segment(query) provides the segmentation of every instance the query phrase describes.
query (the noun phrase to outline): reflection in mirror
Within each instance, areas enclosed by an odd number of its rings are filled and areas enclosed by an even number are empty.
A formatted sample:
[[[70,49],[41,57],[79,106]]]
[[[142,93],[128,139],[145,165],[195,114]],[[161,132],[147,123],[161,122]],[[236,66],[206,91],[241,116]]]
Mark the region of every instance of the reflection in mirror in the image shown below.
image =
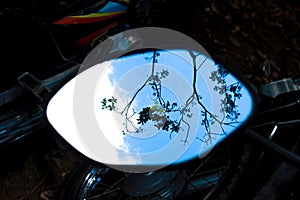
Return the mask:
[[[47,108],[47,116],[50,123],[61,135],[67,141],[83,154],[90,158],[120,170],[140,172],[153,171],[168,165],[180,163],[199,157],[204,157],[212,148],[242,125],[251,116],[253,105],[253,100],[249,90],[234,75],[205,55],[195,51],[183,50],[153,50],[135,53],[95,65],[79,74],[65,85],[50,101]],[[122,166],[130,166],[127,170]]]
[[[235,130],[251,115],[253,105],[252,98],[247,88],[234,76],[221,66],[214,63],[214,61],[202,54],[187,50],[155,50],[129,55],[113,60],[102,72],[95,93],[94,110],[100,130],[116,148],[120,155],[117,164],[167,165],[184,162],[197,157],[202,157],[218,143]],[[128,162],[129,156],[132,161]]]

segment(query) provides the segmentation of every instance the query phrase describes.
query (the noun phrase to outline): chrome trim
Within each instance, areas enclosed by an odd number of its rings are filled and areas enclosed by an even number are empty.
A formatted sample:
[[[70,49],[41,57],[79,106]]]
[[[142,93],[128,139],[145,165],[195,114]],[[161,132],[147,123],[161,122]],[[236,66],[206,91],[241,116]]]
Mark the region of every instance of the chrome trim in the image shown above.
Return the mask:
[[[286,93],[288,92],[300,90],[300,86],[295,83],[292,79],[288,78],[280,80],[273,82],[272,82],[262,87],[261,90],[262,94],[266,95],[274,98],[280,94]]]
[[[44,125],[43,123],[44,113],[42,105],[43,102],[33,105],[33,109],[27,111],[26,108],[15,108],[9,111],[9,113],[0,113],[0,144],[11,142],[19,139],[39,128],[43,127]],[[50,93],[49,95],[56,92],[58,88],[65,84],[68,81],[75,76],[80,66],[81,65],[77,64],[72,67],[60,73],[42,81],[43,85],[49,89]],[[23,95],[29,92],[24,88],[20,87],[16,87],[6,91],[0,94],[0,106],[4,106],[14,100],[16,100]],[[7,98],[6,95],[10,95]]]
[[[42,127],[42,123],[43,113],[42,109],[38,109],[31,113],[24,111],[22,112],[20,111],[11,115],[5,114],[8,116],[4,116],[4,119],[0,121],[0,144],[4,144],[5,143],[14,141],[39,128]]]

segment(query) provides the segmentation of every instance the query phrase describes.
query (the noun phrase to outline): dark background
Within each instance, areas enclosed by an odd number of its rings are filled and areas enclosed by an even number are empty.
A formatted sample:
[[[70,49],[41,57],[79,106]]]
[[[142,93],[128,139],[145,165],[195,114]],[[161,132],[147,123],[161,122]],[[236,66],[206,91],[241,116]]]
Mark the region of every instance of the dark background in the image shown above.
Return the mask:
[[[289,48],[292,56],[290,67],[295,72],[300,70],[300,3],[296,0],[279,1],[275,0],[187,0],[183,1],[175,0],[170,0],[163,4],[158,0],[153,0],[153,5],[151,13],[152,25],[170,28],[183,32],[198,41],[206,50],[232,67],[238,70],[250,81],[256,86],[259,86],[282,77],[279,71],[281,64],[280,56],[283,48]],[[50,199],[59,192],[66,177],[84,158],[61,139],[49,126],[32,134],[28,137],[9,146],[1,149],[0,178],[0,199]],[[262,65],[266,60],[271,69],[268,74],[263,71]]]

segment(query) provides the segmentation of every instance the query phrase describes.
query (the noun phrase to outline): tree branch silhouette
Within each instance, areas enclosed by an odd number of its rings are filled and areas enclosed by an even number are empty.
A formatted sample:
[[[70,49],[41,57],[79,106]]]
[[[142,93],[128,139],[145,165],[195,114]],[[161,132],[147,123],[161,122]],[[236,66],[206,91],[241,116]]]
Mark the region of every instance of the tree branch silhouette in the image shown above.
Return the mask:
[[[233,126],[238,123],[238,118],[240,114],[237,109],[236,100],[242,97],[241,93],[242,85],[238,82],[234,83],[230,85],[226,85],[225,79],[228,74],[227,71],[220,67],[216,70],[211,72],[211,77],[209,77],[215,84],[214,90],[225,97],[220,101],[220,112],[223,116],[219,117],[207,108],[202,102],[202,98],[197,89],[197,77],[198,71],[208,59],[207,57],[197,66],[197,57],[203,54],[187,50],[192,60],[193,74],[192,93],[186,100],[183,106],[181,107],[175,102],[171,103],[165,100],[162,93],[162,84],[161,80],[168,77],[169,73],[168,71],[163,69],[162,72],[156,72],[155,67],[158,60],[159,54],[157,50],[153,50],[153,56],[147,59],[152,61],[151,70],[151,74],[143,83],[134,94],[122,111],[118,113],[116,106],[117,100],[113,97],[110,99],[103,98],[102,103],[102,109],[108,109],[125,116],[125,131],[123,130],[123,134],[130,133],[136,133],[143,132],[142,126],[146,124],[148,121],[152,121],[153,125],[159,130],[162,130],[170,132],[170,139],[173,132],[177,133],[181,130],[184,130],[184,125],[186,128],[185,133],[184,144],[188,143],[188,140],[191,126],[187,120],[187,118],[191,118],[193,114],[190,110],[192,106],[198,105],[201,109],[201,124],[204,126],[205,132],[203,139],[199,138],[204,143],[212,142],[214,136],[226,134],[224,126]],[[154,97],[152,106],[145,107],[140,111],[136,111],[132,108],[132,114],[128,115],[131,107],[138,94],[148,85],[152,88]],[[212,127],[215,123],[218,125],[221,131],[219,133],[212,131]],[[178,113],[179,117],[176,119],[171,119],[169,113]],[[140,127],[137,127],[131,119],[138,114],[138,118],[136,120]],[[130,130],[129,123],[134,130]],[[230,122],[226,122],[227,118]]]

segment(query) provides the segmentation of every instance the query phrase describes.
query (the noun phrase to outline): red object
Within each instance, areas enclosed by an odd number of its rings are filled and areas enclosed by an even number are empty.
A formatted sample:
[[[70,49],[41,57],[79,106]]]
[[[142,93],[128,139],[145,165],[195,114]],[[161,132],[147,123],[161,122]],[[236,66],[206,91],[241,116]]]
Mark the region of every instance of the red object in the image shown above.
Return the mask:
[[[78,16],[80,17],[74,16],[68,16],[61,19],[53,23],[56,24],[62,25],[79,24],[84,24],[89,23],[96,22],[104,20],[115,17],[124,13],[125,12],[118,12],[120,13],[116,13],[105,16],[93,17],[86,17]]]

